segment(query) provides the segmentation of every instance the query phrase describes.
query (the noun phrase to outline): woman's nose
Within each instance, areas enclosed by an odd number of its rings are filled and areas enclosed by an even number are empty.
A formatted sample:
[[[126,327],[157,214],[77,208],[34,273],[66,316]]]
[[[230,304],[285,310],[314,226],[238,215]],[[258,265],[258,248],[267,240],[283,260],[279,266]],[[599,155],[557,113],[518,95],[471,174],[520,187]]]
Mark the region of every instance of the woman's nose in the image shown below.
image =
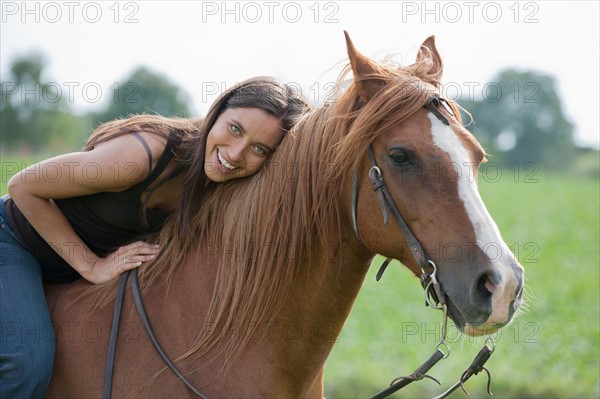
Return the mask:
[[[240,140],[230,146],[229,156],[232,162],[237,162],[241,160],[242,160],[246,145]]]

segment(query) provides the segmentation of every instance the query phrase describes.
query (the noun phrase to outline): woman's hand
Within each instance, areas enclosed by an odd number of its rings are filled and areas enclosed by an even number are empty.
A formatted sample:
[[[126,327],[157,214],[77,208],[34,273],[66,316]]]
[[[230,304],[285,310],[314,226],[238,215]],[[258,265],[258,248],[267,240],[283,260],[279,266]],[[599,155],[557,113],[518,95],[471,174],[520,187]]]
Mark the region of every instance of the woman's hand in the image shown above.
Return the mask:
[[[119,248],[114,252],[103,258],[98,258],[87,272],[81,274],[85,279],[95,284],[101,284],[107,282],[116,278],[126,271],[136,268],[147,262],[151,261],[155,258],[159,250],[158,245],[140,241],[138,241]]]

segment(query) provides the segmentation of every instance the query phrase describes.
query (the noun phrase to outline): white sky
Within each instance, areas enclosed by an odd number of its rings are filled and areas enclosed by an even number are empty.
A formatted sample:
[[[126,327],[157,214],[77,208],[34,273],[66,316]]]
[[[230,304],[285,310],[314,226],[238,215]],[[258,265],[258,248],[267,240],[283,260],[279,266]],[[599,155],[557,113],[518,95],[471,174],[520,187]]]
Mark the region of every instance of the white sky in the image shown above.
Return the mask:
[[[305,95],[314,101],[321,101],[340,71],[340,64],[346,57],[343,30],[348,30],[357,48],[366,55],[381,58],[393,53],[410,64],[420,44],[429,34],[434,34],[445,64],[444,80],[448,97],[481,95],[484,84],[505,67],[536,70],[556,76],[566,114],[576,125],[577,143],[599,148],[599,53],[599,1],[370,1],[249,1],[128,1],[42,1],[7,1],[1,0],[0,73],[4,83],[13,58],[37,50],[45,54],[48,64],[45,79],[62,89],[62,94],[79,112],[105,106],[112,98],[115,83],[124,79],[136,66],[145,65],[165,75],[185,90],[193,99],[192,109],[200,115],[204,114],[217,91],[246,78],[257,75],[273,75],[287,82],[297,82]],[[13,95],[25,95],[23,89]]]

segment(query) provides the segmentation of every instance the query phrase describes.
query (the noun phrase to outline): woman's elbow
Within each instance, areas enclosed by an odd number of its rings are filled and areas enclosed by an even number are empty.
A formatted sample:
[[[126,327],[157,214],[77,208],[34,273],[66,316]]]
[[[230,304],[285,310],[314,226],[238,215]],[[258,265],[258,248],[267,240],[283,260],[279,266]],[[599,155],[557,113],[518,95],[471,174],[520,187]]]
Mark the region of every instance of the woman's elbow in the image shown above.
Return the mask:
[[[7,184],[7,190],[9,195],[14,199],[19,197],[23,193],[24,189],[24,183],[22,177],[22,172],[18,172],[10,178]]]

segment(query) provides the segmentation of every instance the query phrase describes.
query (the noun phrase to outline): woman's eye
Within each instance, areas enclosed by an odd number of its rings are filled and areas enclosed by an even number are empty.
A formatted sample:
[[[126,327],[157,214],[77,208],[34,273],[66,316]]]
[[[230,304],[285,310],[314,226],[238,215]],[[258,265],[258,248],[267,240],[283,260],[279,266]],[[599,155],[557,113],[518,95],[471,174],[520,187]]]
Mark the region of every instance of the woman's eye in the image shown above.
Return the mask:
[[[263,148],[260,146],[254,146],[254,149],[258,154],[262,156],[266,156],[267,155],[267,151]]]
[[[240,136],[241,134],[241,130],[238,126],[234,125],[231,125],[230,129],[233,134],[237,136]]]
[[[400,150],[395,150],[389,154],[390,157],[394,163],[400,166],[407,166],[411,164],[412,163],[411,159],[409,155],[406,151]]]

